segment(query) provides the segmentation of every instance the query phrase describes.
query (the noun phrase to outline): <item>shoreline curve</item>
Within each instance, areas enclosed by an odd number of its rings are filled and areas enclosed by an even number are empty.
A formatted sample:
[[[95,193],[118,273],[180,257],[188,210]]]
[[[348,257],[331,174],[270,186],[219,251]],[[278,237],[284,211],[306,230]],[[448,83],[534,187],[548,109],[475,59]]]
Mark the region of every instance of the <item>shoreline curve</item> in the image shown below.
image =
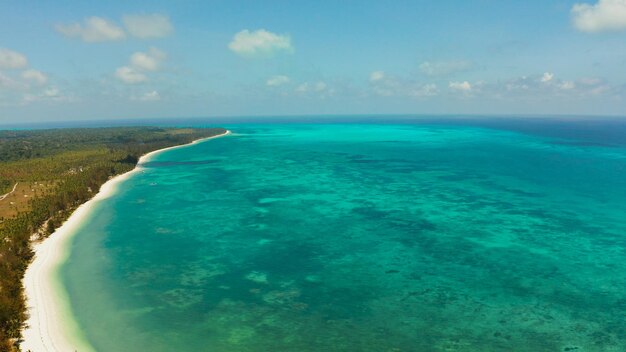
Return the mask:
[[[227,130],[222,134],[200,139],[187,144],[169,147],[153,151],[141,156],[133,170],[114,177],[103,184],[97,194],[92,198],[78,207],[62,225],[43,241],[33,244],[34,258],[27,268],[23,280],[28,316],[26,326],[22,331],[22,340],[20,344],[21,351],[44,352],[62,352],[73,351],[82,352],[95,351],[83,335],[73,317],[66,291],[59,281],[59,270],[68,258],[71,241],[90,214],[95,204],[114,195],[118,189],[118,185],[143,169],[142,164],[156,155],[168,150],[186,147],[208,140],[228,135],[232,132]]]

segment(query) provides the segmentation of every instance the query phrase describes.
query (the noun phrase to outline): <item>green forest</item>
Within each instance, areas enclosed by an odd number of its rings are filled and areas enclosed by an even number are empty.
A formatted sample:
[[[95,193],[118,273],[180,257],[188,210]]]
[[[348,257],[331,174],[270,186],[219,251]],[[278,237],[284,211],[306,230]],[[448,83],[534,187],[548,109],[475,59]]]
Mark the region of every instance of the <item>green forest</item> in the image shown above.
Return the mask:
[[[22,282],[25,271],[34,254],[31,245],[34,238],[41,240],[52,233],[61,225],[78,206],[94,196],[102,184],[112,177],[133,170],[141,155],[161,148],[189,143],[198,139],[223,134],[227,130],[220,128],[170,128],[148,127],[120,127],[116,128],[98,128],[31,130],[12,130],[0,131],[0,203],[5,211],[0,213],[0,352],[18,351],[21,330],[27,318],[27,314]],[[19,184],[36,185],[45,185],[45,192],[21,195],[19,202],[2,199],[2,195],[11,194]]]

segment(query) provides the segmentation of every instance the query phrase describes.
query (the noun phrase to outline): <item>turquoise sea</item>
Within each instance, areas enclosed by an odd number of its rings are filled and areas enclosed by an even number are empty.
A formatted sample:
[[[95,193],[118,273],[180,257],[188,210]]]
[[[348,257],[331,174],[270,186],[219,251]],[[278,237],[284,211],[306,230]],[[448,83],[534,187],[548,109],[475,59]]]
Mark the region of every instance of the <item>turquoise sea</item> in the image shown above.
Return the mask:
[[[61,270],[62,282],[68,292],[74,314],[88,341],[99,351],[383,351],[626,351],[626,146],[608,130],[606,140],[598,133],[574,133],[564,125],[528,130],[460,121],[456,123],[230,124],[233,135],[165,152],[143,165],[145,169],[122,184],[117,194],[98,205],[73,242],[69,259]]]

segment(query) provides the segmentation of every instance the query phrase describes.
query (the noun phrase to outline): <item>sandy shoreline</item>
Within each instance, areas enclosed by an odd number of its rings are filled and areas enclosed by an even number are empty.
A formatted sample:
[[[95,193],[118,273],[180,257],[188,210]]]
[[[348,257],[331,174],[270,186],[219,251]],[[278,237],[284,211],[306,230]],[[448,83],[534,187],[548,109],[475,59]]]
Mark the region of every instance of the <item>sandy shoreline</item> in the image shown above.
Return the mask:
[[[118,185],[142,169],[141,164],[157,154],[169,150],[195,144],[206,140],[224,136],[232,133],[228,130],[223,134],[197,140],[189,144],[165,148],[148,153],[140,158],[136,167],[132,170],[124,174],[116,176],[101,186],[100,190],[94,198],[79,206],[66,222],[45,240],[34,245],[35,257],[26,272],[23,281],[25,289],[29,317],[26,328],[22,331],[23,339],[21,346],[22,351],[42,352],[47,351],[69,352],[74,351],[94,351],[82,334],[73,318],[66,292],[58,280],[59,270],[69,255],[68,249],[72,238],[88,217],[92,208],[98,202],[115,194]]]

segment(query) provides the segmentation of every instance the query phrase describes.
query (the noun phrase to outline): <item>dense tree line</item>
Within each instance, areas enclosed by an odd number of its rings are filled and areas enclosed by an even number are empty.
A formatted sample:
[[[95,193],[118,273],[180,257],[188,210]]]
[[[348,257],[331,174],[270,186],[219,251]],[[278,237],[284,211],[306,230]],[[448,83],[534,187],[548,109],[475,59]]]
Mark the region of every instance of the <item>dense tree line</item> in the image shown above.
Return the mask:
[[[147,127],[126,127],[119,128],[35,130],[25,131],[0,131],[0,194],[9,190],[15,182],[38,181],[51,182],[55,185],[51,191],[30,200],[28,211],[19,212],[16,216],[0,223],[0,352],[16,351],[21,329],[27,317],[22,282],[23,275],[33,256],[31,241],[33,234],[38,233],[44,237],[52,233],[81,204],[92,198],[103,183],[113,176],[132,170],[142,154],[166,147],[188,143],[194,140],[224,133],[224,129],[217,128],[205,129],[170,129]]]

